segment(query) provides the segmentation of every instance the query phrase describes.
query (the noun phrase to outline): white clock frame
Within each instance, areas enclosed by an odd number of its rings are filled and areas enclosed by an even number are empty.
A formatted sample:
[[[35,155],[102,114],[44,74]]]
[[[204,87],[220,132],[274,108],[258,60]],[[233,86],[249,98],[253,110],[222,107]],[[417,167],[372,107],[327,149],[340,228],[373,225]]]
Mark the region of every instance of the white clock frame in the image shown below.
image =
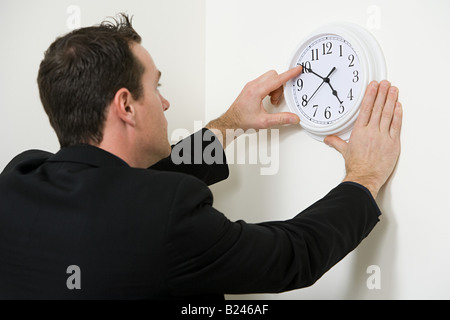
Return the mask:
[[[305,118],[297,108],[293,98],[292,87],[299,77],[289,80],[284,87],[284,94],[286,102],[291,112],[296,113],[300,118],[300,125],[316,140],[323,141],[326,136],[331,135],[336,135],[345,140],[349,140],[353,126],[359,113],[359,108],[363,98],[367,86],[372,80],[380,81],[386,79],[387,75],[385,59],[381,48],[377,41],[372,34],[362,27],[353,23],[339,22],[326,25],[316,30],[304,39],[299,45],[291,56],[289,62],[288,69],[296,67],[300,56],[313,40],[323,36],[338,36],[346,40],[352,47],[359,59],[361,72],[360,74],[361,88],[359,96],[355,101],[351,110],[340,119],[329,125],[317,125]]]

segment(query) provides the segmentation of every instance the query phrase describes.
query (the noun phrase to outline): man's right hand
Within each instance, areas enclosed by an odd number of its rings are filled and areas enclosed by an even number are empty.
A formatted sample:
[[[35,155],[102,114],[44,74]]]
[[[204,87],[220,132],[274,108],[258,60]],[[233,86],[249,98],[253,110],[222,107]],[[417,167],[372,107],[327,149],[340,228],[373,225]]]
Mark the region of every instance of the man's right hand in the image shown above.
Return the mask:
[[[376,199],[379,190],[385,183],[393,171],[398,159],[400,152],[400,134],[402,122],[402,106],[398,101],[398,89],[390,84],[388,81],[383,81],[379,84],[374,81],[369,84],[362,102],[359,115],[357,119],[348,143],[335,136],[329,136],[325,138],[324,142],[341,153],[345,160],[346,174],[344,181],[352,181],[360,184],[366,187]]]
[[[237,134],[233,134],[228,138],[225,130],[230,129],[234,130],[241,129],[245,131],[249,129],[267,129],[273,126],[291,124],[298,124],[300,120],[298,116],[294,113],[289,112],[269,113],[264,108],[263,101],[266,96],[270,96],[272,105],[279,105],[282,99],[283,93],[283,86],[288,80],[300,75],[303,69],[301,65],[280,74],[273,70],[267,72],[256,79],[246,84],[246,85],[238,97],[227,111],[227,112],[217,119],[210,122],[206,127],[215,133],[219,140],[221,141],[224,148],[236,138]]]

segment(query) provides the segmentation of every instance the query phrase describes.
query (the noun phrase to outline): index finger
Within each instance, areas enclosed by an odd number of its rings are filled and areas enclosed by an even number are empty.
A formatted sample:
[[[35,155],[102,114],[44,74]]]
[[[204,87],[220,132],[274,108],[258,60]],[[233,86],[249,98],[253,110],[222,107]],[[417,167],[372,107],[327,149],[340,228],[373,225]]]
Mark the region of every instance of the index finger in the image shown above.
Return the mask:
[[[255,84],[258,86],[261,100],[267,95],[283,86],[287,81],[301,74],[302,70],[302,66],[298,66],[283,73],[279,74],[273,70],[266,73],[261,76],[256,80]]]
[[[303,66],[302,65],[298,65],[300,66],[295,67],[284,72],[279,75],[279,78],[282,84],[284,84],[289,80],[301,74],[303,70]]]

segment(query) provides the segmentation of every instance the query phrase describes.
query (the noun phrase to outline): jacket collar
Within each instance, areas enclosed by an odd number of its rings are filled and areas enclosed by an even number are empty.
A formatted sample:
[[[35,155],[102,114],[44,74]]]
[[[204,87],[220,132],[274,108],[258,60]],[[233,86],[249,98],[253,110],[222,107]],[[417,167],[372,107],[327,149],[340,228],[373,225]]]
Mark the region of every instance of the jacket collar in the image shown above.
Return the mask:
[[[77,145],[79,146],[74,146],[63,148],[57,153],[48,159],[47,162],[70,162],[87,164],[96,167],[110,167],[125,166],[130,167],[127,163],[118,157],[113,154],[106,151],[100,148],[90,145]]]

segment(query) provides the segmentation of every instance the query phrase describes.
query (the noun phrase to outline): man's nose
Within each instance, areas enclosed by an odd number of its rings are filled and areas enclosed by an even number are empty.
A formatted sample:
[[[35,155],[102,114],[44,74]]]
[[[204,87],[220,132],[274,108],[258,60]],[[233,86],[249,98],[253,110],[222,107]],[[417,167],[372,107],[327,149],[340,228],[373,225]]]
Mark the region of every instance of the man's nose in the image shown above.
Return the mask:
[[[170,102],[167,100],[161,95],[162,107],[163,105],[163,111],[167,111],[170,107]]]

